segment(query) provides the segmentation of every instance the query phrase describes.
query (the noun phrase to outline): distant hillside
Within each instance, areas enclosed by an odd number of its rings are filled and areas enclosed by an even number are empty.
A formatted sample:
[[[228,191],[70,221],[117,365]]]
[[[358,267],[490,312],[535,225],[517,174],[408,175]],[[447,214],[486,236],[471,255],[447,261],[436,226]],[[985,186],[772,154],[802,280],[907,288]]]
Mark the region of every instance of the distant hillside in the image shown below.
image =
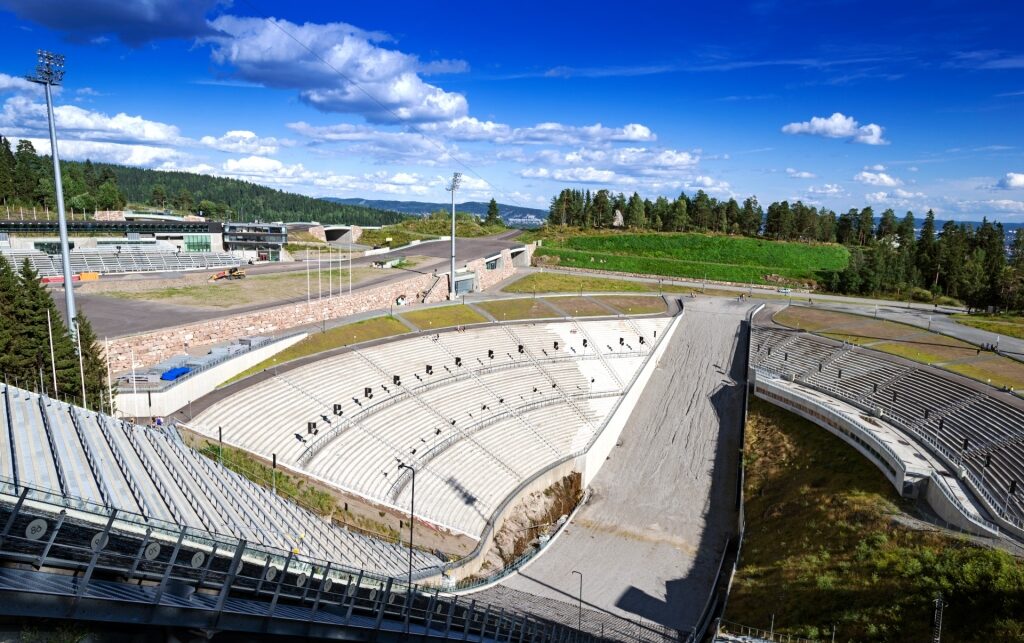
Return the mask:
[[[416,216],[424,216],[439,210],[450,210],[451,203],[438,203],[411,201],[376,200],[357,198],[341,198],[327,197],[323,200],[335,203],[393,211]],[[498,203],[499,214],[506,223],[522,225],[524,221],[528,226],[533,219],[537,221],[531,225],[538,225],[546,219],[548,214],[547,210]],[[487,202],[470,201],[456,204],[456,209],[461,212],[468,212],[482,217],[486,216],[488,206]]]
[[[285,221],[317,221],[324,223],[379,225],[399,222],[406,217],[396,211],[385,211],[372,206],[333,202],[287,192],[235,179],[183,172],[162,171],[98,163],[94,163],[94,171],[99,174],[108,169],[116,178],[118,188],[127,200],[134,203],[150,203],[154,188],[162,185],[170,203],[174,202],[184,189],[190,194],[194,209],[205,199],[231,212],[214,213],[215,218],[240,218],[244,220]]]

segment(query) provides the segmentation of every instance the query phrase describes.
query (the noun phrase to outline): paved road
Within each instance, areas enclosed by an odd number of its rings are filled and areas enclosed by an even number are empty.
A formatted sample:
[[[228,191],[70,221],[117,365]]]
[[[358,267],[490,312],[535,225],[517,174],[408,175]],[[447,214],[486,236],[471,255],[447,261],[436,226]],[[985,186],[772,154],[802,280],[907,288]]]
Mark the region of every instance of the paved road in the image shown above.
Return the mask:
[[[699,617],[713,583],[726,538],[735,523],[735,486],[742,413],[742,358],[736,351],[742,320],[750,305],[730,299],[706,298],[687,302],[686,314],[630,418],[617,446],[592,484],[592,498],[545,553],[494,589],[484,590],[485,600],[514,602],[523,591],[553,602],[546,608],[553,613],[576,607],[579,578],[571,572],[578,570],[584,575],[583,602],[591,620],[603,614],[689,631]]]
[[[89,318],[98,337],[116,337],[152,331],[162,328],[229,316],[295,301],[305,301],[305,292],[293,298],[229,309],[219,309],[115,298],[101,295],[76,293],[76,305]],[[355,291],[406,278],[412,273],[447,272],[450,253],[450,241],[420,244],[417,248],[352,260],[353,267],[364,267],[374,262],[398,256],[414,254],[433,258],[407,271],[388,272],[354,286]],[[471,260],[493,255],[503,249],[521,246],[515,239],[520,231],[511,231],[498,236],[470,239],[456,239],[456,261],[460,266]],[[258,274],[305,270],[307,265],[303,261],[247,267],[247,271]],[[148,273],[105,278],[112,279],[140,280],[178,276],[182,273]],[[54,288],[51,293],[59,309],[64,313],[64,298],[62,289]]]

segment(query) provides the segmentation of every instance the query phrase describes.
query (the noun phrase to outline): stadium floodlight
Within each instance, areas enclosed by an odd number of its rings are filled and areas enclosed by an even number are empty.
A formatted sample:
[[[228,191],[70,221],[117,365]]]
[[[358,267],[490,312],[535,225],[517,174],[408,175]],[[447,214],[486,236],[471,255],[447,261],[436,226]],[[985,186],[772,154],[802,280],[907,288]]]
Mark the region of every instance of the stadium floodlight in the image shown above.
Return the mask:
[[[64,284],[67,324],[73,338],[77,337],[76,309],[72,284],[72,274],[69,253],[69,244],[58,150],[52,98],[52,86],[61,84],[64,77],[64,56],[43,50],[37,50],[38,61],[35,75],[26,76],[27,81],[43,85],[45,89],[49,127],[49,132],[54,174],[55,195],[58,211],[59,236]]]
[[[399,470],[406,469],[411,473],[411,492],[409,522],[410,522],[409,549],[408,584],[408,592],[411,594],[413,586],[412,581],[413,559],[414,518],[415,494],[415,483],[416,469],[412,466],[399,461],[397,466]]]
[[[450,291],[449,296],[450,301],[456,299],[455,273],[456,255],[456,222],[455,199],[456,191],[460,188],[462,175],[458,172],[454,172],[450,183],[446,190],[451,192],[452,197],[451,204],[452,210],[451,233]]]

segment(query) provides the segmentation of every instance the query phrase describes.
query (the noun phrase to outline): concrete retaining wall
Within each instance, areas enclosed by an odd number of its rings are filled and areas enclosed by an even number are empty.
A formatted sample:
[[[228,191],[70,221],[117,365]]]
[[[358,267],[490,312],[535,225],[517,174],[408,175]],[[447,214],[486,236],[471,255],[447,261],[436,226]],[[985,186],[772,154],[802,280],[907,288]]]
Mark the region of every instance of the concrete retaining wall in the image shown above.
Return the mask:
[[[891,454],[877,441],[872,433],[857,422],[833,410],[810,399],[794,395],[792,391],[783,387],[773,385],[772,380],[754,381],[754,392],[756,396],[784,409],[800,416],[822,427],[851,446],[876,466],[894,486],[899,494],[904,495],[904,483],[907,471],[904,462]]]
[[[165,417],[186,406],[190,401],[194,401],[211,392],[220,384],[305,338],[308,333],[299,333],[237,356],[188,378],[175,385],[163,390],[133,393],[129,390],[116,395],[115,403],[118,410],[131,417]]]
[[[672,320],[661,338],[657,347],[629,390],[619,404],[598,437],[587,452],[578,458],[578,468],[582,477],[582,487],[587,489],[593,480],[617,443],[620,435],[645,388],[682,319],[684,315],[678,315]]]

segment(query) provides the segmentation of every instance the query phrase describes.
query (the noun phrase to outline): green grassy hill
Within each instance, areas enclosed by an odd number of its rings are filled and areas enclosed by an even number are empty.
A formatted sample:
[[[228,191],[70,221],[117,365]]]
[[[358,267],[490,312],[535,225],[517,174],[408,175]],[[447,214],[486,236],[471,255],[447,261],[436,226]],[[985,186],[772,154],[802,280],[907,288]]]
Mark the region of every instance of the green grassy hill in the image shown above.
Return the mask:
[[[774,613],[775,633],[830,641],[832,624],[836,623],[836,641],[930,641],[931,601],[940,591],[948,603],[944,616],[943,641],[1024,641],[1024,562],[1002,551],[981,547],[964,538],[944,535],[936,530],[913,529],[905,525],[918,523],[899,518],[909,507],[877,469],[847,445],[820,427],[762,401],[752,400],[747,431],[746,458],[746,538],[725,617],[726,621],[767,629]]]
[[[550,258],[545,260],[562,266],[701,279],[739,282],[768,283],[792,282],[808,284],[822,280],[827,274],[845,268],[849,258],[847,249],[837,244],[809,244],[794,242],[779,242],[745,237],[699,234],[648,233],[644,234],[615,233],[547,239],[537,255]]]

